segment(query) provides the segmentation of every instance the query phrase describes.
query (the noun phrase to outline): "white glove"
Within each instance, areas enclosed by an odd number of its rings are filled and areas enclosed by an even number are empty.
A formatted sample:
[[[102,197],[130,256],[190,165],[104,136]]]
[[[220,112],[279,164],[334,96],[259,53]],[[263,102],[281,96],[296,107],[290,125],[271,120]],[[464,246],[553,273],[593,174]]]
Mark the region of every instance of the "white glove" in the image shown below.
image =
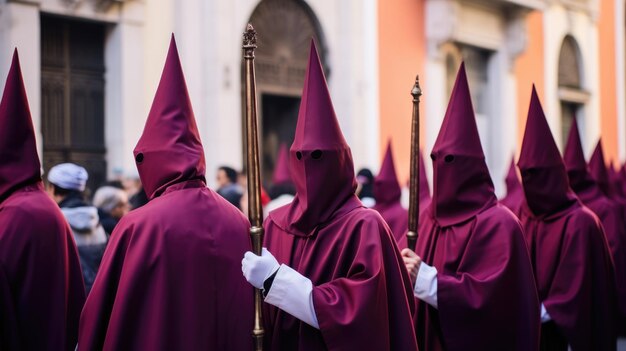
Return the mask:
[[[302,275],[288,266],[283,264],[278,271],[274,280],[271,288],[264,301],[277,307],[315,328],[320,329],[313,303],[313,298],[312,294],[313,286],[311,280]]]
[[[278,270],[280,266],[278,262],[275,258],[266,248],[262,248],[262,255],[259,256],[249,251],[245,253],[242,263],[242,268],[243,274],[247,281],[256,288],[262,289],[265,281],[268,278]]]

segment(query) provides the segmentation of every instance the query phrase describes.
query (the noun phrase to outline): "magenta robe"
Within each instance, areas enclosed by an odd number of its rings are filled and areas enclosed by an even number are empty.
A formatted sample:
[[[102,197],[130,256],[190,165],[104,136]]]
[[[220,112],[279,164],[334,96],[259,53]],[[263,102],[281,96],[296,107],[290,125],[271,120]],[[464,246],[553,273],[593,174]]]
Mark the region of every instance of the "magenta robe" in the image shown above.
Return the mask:
[[[407,273],[391,233],[378,213],[365,207],[353,196],[337,211],[330,220],[310,235],[291,234],[279,225],[273,218],[284,216],[289,207],[282,207],[272,212],[265,223],[265,245],[275,256],[279,263],[284,263],[311,280],[313,284],[313,302],[320,330],[314,328],[271,305],[265,303],[268,350],[416,350],[415,337],[411,321],[411,311],[413,307],[412,291]]]
[[[614,267],[619,309],[621,315],[618,330],[626,336],[626,219],[620,205],[615,203],[602,193],[601,189],[589,173],[584,157],[577,125],[575,119],[572,125],[564,155],[565,162],[571,187],[585,206],[592,210],[599,218],[603,226],[611,250]]]
[[[616,304],[612,265],[609,249],[601,224],[593,213],[578,202],[574,202],[571,206],[551,215],[536,218],[525,205],[520,216],[533,261],[539,296],[549,314],[573,350],[615,350],[615,338],[613,321]]]
[[[82,313],[79,334],[78,350],[252,350],[253,306],[253,290],[241,274],[241,260],[245,252],[250,250],[249,223],[242,213],[206,186],[204,153],[189,100],[175,43],[173,37],[163,73],[143,134],[133,152],[144,189],[150,200],[147,204],[123,217],[114,230],[93,286]]]
[[[392,234],[396,241],[399,242],[405,237],[408,227],[408,211],[401,204],[399,200],[397,202],[381,204],[378,200],[376,204],[372,209],[380,213],[385,222],[388,224]]]
[[[53,351],[74,350],[76,344],[80,311],[84,303],[85,293],[78,255],[71,230],[60,210],[44,191],[41,176],[34,131],[17,53],[15,49],[0,107],[0,350],[14,350]]]
[[[500,200],[500,203],[510,209],[517,217],[520,212],[521,206],[524,200],[524,195],[522,186],[518,177],[515,169],[515,165],[513,159],[512,160],[505,180],[507,192],[505,197]]]
[[[596,215],[583,206],[570,187],[564,163],[552,135],[536,91],[533,87],[525,132],[518,164],[522,175],[524,196],[519,215],[530,252],[540,300],[552,319],[542,324],[541,344],[542,350],[567,350],[568,343],[574,351],[595,349],[602,350],[615,350],[614,326],[615,288],[611,257],[604,231]]]
[[[497,204],[489,207],[472,219],[461,224],[442,228],[432,217],[432,211],[426,211],[420,218],[419,238],[416,251],[424,262],[438,269],[438,309],[418,300],[416,318],[416,332],[421,350],[536,350],[538,346],[539,326],[539,305],[534,288],[535,284],[521,227],[510,211]]]
[[[392,151],[391,141],[389,140],[386,153],[381,166],[379,173],[374,180],[374,196],[377,204],[372,208],[379,212],[382,217],[389,226],[397,242],[400,241],[407,231],[408,227],[408,211],[402,206],[400,201],[401,197],[401,191],[395,168]]]
[[[0,350],[24,350],[43,351],[74,350],[77,339],[79,315],[85,299],[85,292],[77,252],[72,233],[59,208],[44,191],[42,184],[38,183],[25,187],[12,193],[7,199],[0,203],[0,277]]]
[[[251,249],[247,233],[249,225],[241,213],[199,181],[188,181],[169,186],[165,193],[124,217],[116,227],[102,261],[101,267],[82,314],[80,330],[79,350],[252,350],[253,300],[252,290],[241,274],[240,262],[245,252]]]
[[[530,259],[519,221],[507,208],[498,204],[484,157],[475,120],[465,68],[461,65],[443,122],[431,155],[434,173],[433,194],[431,204],[420,217],[416,251],[424,263],[437,268],[437,308],[418,300],[415,318],[417,339],[420,350],[482,350],[537,350],[539,345],[539,317],[540,309]]]
[[[417,350],[414,331],[411,321],[412,292],[408,274],[389,228],[376,211],[365,208],[354,194],[356,183],[351,152],[338,125],[315,44],[311,40],[311,48],[294,140],[289,153],[289,168],[297,193],[291,203],[271,212],[265,222],[265,245],[278,261],[289,266],[310,280],[313,285],[312,296],[314,309],[320,329],[315,329],[272,305],[264,304],[267,350]]]

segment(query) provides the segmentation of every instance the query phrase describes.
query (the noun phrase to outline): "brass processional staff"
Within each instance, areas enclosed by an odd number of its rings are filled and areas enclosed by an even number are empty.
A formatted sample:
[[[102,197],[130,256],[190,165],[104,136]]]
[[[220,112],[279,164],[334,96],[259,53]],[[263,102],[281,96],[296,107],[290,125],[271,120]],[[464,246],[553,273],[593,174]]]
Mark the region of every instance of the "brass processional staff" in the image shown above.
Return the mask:
[[[420,97],[422,92],[419,82],[419,74],[416,78],[415,83],[411,91],[413,99],[413,104],[411,128],[410,170],[409,198],[408,221],[407,243],[410,250],[415,251],[418,235],[418,225],[420,209],[419,202],[419,186],[420,182],[419,161],[420,133],[419,110]]]
[[[257,47],[256,42],[256,32],[251,24],[248,24],[246,30],[243,34],[243,55],[245,62],[245,105],[246,131],[247,150],[246,154],[248,197],[248,215],[251,226],[250,233],[254,253],[260,256],[262,251],[262,246],[264,231],[262,223],[263,215],[263,211],[261,203],[261,190],[257,119],[256,89],[254,63],[254,51]],[[254,302],[254,325],[252,334],[255,341],[255,350],[262,351],[264,331],[262,323],[262,298],[260,289],[255,289]]]

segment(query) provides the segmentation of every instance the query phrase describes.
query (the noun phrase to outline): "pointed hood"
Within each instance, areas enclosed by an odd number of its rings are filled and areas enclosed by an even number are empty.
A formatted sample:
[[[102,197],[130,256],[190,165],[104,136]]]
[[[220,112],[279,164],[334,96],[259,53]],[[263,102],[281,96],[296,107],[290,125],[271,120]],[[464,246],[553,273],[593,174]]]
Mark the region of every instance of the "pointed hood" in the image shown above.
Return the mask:
[[[15,49],[11,66],[7,78],[4,91],[0,105],[0,202],[7,198],[12,192],[19,188],[29,184],[35,183],[41,180],[40,167],[33,125],[21,71],[17,49]]]
[[[524,202],[524,195],[521,182],[518,177],[516,167],[514,161],[515,157],[513,154],[511,161],[509,169],[507,174],[505,178],[505,182],[507,191],[505,196],[501,200],[500,198],[500,203],[508,208],[518,216],[521,208]]]
[[[609,173],[606,166],[602,145],[600,138],[597,144],[591,157],[588,164],[589,170],[592,177],[596,182],[604,194],[610,197],[614,194],[613,193]]]
[[[511,160],[508,172],[505,178],[505,182],[507,191],[507,195],[512,194],[522,189],[522,186],[517,174],[516,168],[514,160],[514,155]]]
[[[619,167],[615,169],[614,184],[614,189],[616,189],[616,192],[622,196],[622,197],[626,197],[626,168],[625,166]]]
[[[284,143],[279,146],[279,151],[275,166],[272,180],[273,184],[288,183],[292,182],[289,172],[289,152],[287,147]]]
[[[418,165],[420,174],[419,191],[419,202],[423,205],[427,205],[431,198],[430,189],[427,176],[426,171],[423,154],[421,149],[419,150],[418,159],[419,163]],[[424,209],[421,205],[421,207],[420,211]]]
[[[611,162],[607,169],[609,174],[610,186],[613,191],[614,195],[618,196],[623,198],[624,196],[619,170],[615,168],[614,163],[615,162]]]
[[[574,118],[571,126],[563,158],[568,171],[586,171],[587,167],[582,146],[576,119]]]
[[[493,184],[487,167],[479,136],[475,118],[464,64],[461,64],[442,125],[431,154],[433,162],[434,181],[432,202],[433,214],[440,226],[448,226],[468,220],[485,209],[496,204]]]
[[[341,208],[347,210],[343,205],[355,197],[356,182],[351,152],[340,129],[334,110],[320,60],[313,40],[311,40],[311,47],[299,112],[294,141],[290,149],[289,162],[290,174],[296,188],[296,196],[288,208],[276,215],[278,211],[273,212],[272,220],[284,230],[295,235],[311,235],[316,228],[329,220]],[[359,202],[352,201],[350,207]]]
[[[537,216],[550,214],[566,207],[576,201],[576,197],[568,185],[568,178],[566,170],[544,114],[541,104],[534,86],[533,87],[525,131],[518,163],[522,176],[522,181],[524,193],[528,207]]]
[[[387,148],[379,173],[374,180],[374,196],[377,204],[384,205],[399,202],[401,197],[401,189],[398,181],[393,158],[391,140],[389,140],[388,143]]]
[[[588,170],[584,155],[578,128],[576,120],[574,119],[571,127],[563,157],[568,174],[571,188],[581,197],[583,193],[595,198],[601,192]]]
[[[135,159],[144,190],[149,199],[157,198],[168,186],[185,181],[195,179],[205,180],[205,158],[195,120],[173,34],[171,41],[164,69],[143,133],[134,150]]]

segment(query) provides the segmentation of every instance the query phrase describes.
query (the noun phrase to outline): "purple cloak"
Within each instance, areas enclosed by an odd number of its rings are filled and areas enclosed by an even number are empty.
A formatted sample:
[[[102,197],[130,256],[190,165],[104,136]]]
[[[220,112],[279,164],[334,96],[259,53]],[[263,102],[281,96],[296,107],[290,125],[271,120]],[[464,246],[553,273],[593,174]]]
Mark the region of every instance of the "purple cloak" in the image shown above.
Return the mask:
[[[518,177],[515,167],[514,158],[512,158],[508,172],[505,180],[507,191],[506,196],[500,200],[500,203],[510,209],[514,214],[519,215],[522,204],[524,200],[524,196],[522,186]]]
[[[539,297],[557,328],[551,327],[550,322],[542,324],[542,350],[566,350],[569,344],[573,350],[616,350],[614,311],[616,305],[612,263],[607,241],[598,218],[587,208],[582,205],[569,186],[567,172],[546,120],[536,91],[533,87],[525,132],[519,161],[526,201],[522,204],[520,217],[533,264]]]
[[[268,350],[417,350],[415,335],[411,321],[412,293],[407,273],[392,235],[384,221],[376,211],[364,208],[354,194],[356,187],[351,152],[339,128],[315,45],[312,40],[309,60],[294,141],[290,151],[290,173],[298,191],[292,203],[271,212],[265,223],[265,245],[280,263],[286,264],[311,280],[313,285],[312,298],[320,330],[314,328],[271,305],[265,303]]]
[[[386,153],[384,158],[378,175],[374,180],[374,196],[377,204],[371,209],[378,211],[382,217],[389,226],[397,242],[399,242],[406,234],[408,227],[408,211],[402,206],[400,201],[401,195],[401,191],[395,169],[391,145],[391,141],[389,141]]]
[[[419,300],[415,317],[418,344],[422,350],[537,350],[539,345],[539,306],[530,259],[519,222],[509,210],[497,203],[476,127],[464,65],[461,65],[442,126],[432,152],[434,175],[434,190],[431,205],[420,217],[418,241],[416,251],[423,261],[437,269],[438,290],[437,294],[438,308]]]
[[[79,350],[252,350],[253,304],[253,291],[241,274],[241,258],[251,247],[248,235],[249,223],[237,209],[206,186],[204,155],[173,36],[165,67],[144,131],[134,151],[137,168],[150,203],[124,216],[115,229],[81,317],[79,343]]]
[[[618,330],[622,333],[626,332],[626,278],[626,233],[626,225],[621,208],[604,195],[589,173],[584,157],[577,124],[574,119],[570,132],[564,154],[564,159],[571,188],[575,191],[581,202],[597,215],[602,224],[611,250],[616,280],[617,296],[620,314],[621,315]]]
[[[22,350],[45,351],[74,350],[77,339],[79,315],[86,296],[77,251],[71,230],[57,206],[44,191],[40,173],[40,166],[33,127],[16,49],[13,57],[0,107],[0,350]]]

